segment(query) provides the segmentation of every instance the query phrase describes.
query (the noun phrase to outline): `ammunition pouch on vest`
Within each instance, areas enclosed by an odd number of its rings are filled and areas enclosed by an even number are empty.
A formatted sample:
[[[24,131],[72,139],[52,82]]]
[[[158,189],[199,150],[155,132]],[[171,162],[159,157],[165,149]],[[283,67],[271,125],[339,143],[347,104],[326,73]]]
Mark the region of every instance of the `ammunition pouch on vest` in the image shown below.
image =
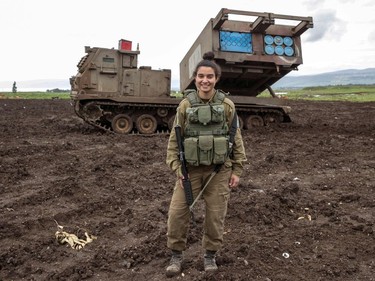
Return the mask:
[[[186,161],[191,165],[196,166],[203,165],[222,164],[226,161],[229,151],[229,132],[227,124],[223,102],[225,95],[222,91],[217,91],[214,98],[210,103],[206,104],[201,101],[195,91],[190,91],[186,97],[192,106],[186,110],[186,117],[187,123],[185,129],[184,149]]]

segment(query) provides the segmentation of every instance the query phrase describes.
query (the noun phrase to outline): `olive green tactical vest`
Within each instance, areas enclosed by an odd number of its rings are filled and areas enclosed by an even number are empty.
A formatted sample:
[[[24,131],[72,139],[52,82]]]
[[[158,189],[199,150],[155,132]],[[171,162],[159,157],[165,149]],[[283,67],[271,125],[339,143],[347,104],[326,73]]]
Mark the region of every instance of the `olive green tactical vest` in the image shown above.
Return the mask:
[[[191,107],[186,109],[186,120],[184,145],[186,161],[192,166],[219,164],[223,164],[227,157],[229,149],[229,129],[226,120],[225,111],[223,102],[226,96],[224,92],[217,90],[212,100],[208,103],[203,103],[195,90],[190,90],[185,92],[185,97],[189,100]]]

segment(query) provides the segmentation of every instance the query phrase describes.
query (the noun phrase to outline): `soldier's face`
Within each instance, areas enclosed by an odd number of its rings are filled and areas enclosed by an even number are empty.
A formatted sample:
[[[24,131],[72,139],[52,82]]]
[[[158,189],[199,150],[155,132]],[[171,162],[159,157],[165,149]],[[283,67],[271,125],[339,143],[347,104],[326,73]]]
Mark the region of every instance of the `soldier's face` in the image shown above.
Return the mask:
[[[198,91],[203,94],[206,95],[213,93],[213,90],[217,81],[217,78],[214,71],[211,67],[205,67],[203,66],[198,69],[197,74],[195,78],[195,84],[197,88]]]

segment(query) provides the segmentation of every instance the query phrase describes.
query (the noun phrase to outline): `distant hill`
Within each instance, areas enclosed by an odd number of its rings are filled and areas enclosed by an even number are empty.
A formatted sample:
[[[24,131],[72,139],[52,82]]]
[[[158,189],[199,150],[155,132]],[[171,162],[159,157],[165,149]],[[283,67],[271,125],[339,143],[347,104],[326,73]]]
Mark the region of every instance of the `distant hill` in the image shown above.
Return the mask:
[[[339,71],[322,73],[313,75],[293,75],[288,75],[280,79],[280,80],[271,86],[275,89],[288,88],[297,88],[312,87],[334,85],[348,85],[352,84],[361,85],[370,85],[375,84],[375,68],[361,69],[363,70],[355,69],[348,69]],[[179,80],[175,79],[172,79],[172,84],[171,86],[172,90],[179,90]]]
[[[16,81],[17,89],[19,92],[26,91],[44,91],[59,88],[57,89],[65,90],[70,89],[70,85],[69,78],[67,79],[42,79],[34,80],[20,81]],[[0,91],[8,92],[12,91],[13,81],[2,81],[4,82],[0,82]]]
[[[285,76],[272,86],[274,89],[287,88],[296,88],[311,87],[333,85],[363,84],[364,85],[375,84],[375,68],[368,68],[363,70],[351,69],[312,75],[293,76],[289,75]],[[58,88],[64,90],[70,89],[69,78],[65,79],[46,79],[23,81],[16,81],[17,85],[18,91],[44,91]],[[0,82],[0,91],[11,91],[13,83],[13,81]],[[179,80],[173,78],[171,85],[172,90],[179,90]]]
[[[277,82],[272,86],[274,89],[281,88],[294,88],[313,87],[318,86],[339,85],[360,84],[364,85],[375,84],[375,68],[368,68],[362,70],[354,69],[350,69],[313,75],[293,76],[288,75],[284,77]]]

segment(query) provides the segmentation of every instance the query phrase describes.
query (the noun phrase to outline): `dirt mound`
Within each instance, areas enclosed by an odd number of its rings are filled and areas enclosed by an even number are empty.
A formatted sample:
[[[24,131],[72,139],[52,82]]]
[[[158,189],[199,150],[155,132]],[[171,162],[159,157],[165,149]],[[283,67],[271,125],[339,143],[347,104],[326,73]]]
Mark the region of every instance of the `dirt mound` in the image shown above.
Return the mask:
[[[165,268],[169,260],[169,252],[166,247],[166,226],[168,207],[175,178],[164,162],[168,135],[147,136],[106,134],[86,124],[75,115],[69,101],[59,100],[2,100],[0,102],[0,280],[165,280]],[[189,244],[183,274],[176,280],[289,280],[348,280],[375,280],[375,261],[374,221],[375,213],[374,186],[375,163],[374,152],[375,126],[375,103],[317,102],[287,101],[293,110],[291,123],[242,132],[249,160],[239,188],[231,196],[225,231],[225,244],[217,259],[219,270],[215,275],[204,274],[201,244],[202,203],[195,207],[197,227],[191,226],[188,239]],[[68,232],[84,238],[84,231],[98,237],[79,251],[57,243],[54,236],[57,229],[56,221]]]

